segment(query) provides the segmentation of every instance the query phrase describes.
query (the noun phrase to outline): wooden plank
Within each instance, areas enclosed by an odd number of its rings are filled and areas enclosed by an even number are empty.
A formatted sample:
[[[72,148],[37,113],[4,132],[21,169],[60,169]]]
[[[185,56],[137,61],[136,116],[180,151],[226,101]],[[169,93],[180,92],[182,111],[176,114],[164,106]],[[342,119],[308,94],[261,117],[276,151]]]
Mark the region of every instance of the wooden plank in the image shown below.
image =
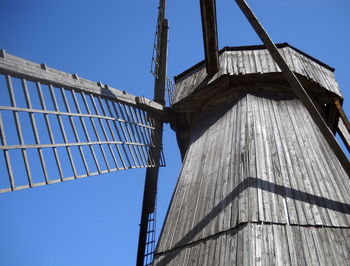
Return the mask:
[[[169,213],[169,224],[167,230],[169,231],[167,232],[168,236],[166,244],[167,249],[168,249],[175,245],[179,239],[184,236],[179,234],[177,230],[181,230],[181,222],[180,218],[182,214],[184,204],[186,204],[186,199],[187,193],[190,193],[188,189],[189,186],[187,185],[189,181],[191,168],[192,170],[196,162],[196,157],[188,151],[185,158],[186,159],[181,171],[178,183],[175,190],[173,198],[174,200]],[[200,143],[196,142],[195,144],[189,144],[193,147],[193,151],[196,152],[197,146]]]
[[[279,172],[278,164],[274,164],[273,158],[277,159],[275,155],[276,153],[275,140],[273,134],[274,122],[270,116],[271,109],[270,109],[268,104],[273,100],[263,96],[258,99],[261,105],[260,111],[261,110],[263,120],[262,122],[266,131],[266,138],[264,142],[265,146],[265,158],[267,173],[267,179],[269,182],[269,195],[270,199],[269,205],[270,205],[272,221],[276,223],[283,223],[285,220],[285,215],[283,209],[283,202],[276,188],[279,183],[276,178]]]
[[[242,55],[243,63],[244,61],[245,72],[246,74],[250,74],[255,72],[254,70],[254,66],[250,64],[250,58],[249,51],[241,51]]]
[[[296,265],[300,265],[300,263],[298,264],[298,257],[299,259],[301,258],[302,260],[302,254],[297,252],[297,250],[295,238],[293,234],[292,226],[288,225],[287,225],[283,227],[283,234],[284,240],[286,244],[285,251],[285,253],[289,255],[288,262],[289,260],[290,265]]]
[[[238,233],[241,228],[235,228],[234,230],[233,228],[231,235],[232,235],[229,248],[231,256],[230,257],[230,263],[226,264],[229,265],[238,265],[237,262],[237,257],[238,249],[240,244],[238,241]]]
[[[285,237],[283,234],[283,232],[281,229],[285,226],[273,224],[271,226],[273,231],[274,245],[273,247],[275,251],[276,265],[288,265],[286,259],[285,261],[284,253],[286,253],[286,250],[284,244],[283,246]],[[289,262],[289,257],[288,260]]]
[[[278,209],[276,210],[277,214],[278,223],[285,223],[289,224],[289,219],[288,208],[286,199],[287,195],[287,188],[284,181],[285,181],[286,175],[283,174],[286,172],[285,166],[284,155],[282,150],[282,146],[278,132],[278,124],[273,107],[279,99],[273,99],[265,101],[269,111],[269,119],[271,124],[270,131],[270,138],[272,139],[271,148],[271,168],[273,173],[274,181],[274,190],[276,194],[277,200],[276,206]],[[283,195],[277,188],[281,186],[285,189]]]
[[[239,6],[268,50],[273,58],[279,66],[294,92],[297,96],[303,103],[313,119],[326,140],[330,146],[340,162],[342,166],[350,178],[350,165],[349,161],[339,145],[333,134],[328,127],[312,101],[308,94],[305,90],[300,82],[295,75],[290,69],[282,57],[277,48],[259,22],[249,7],[244,0],[236,0],[236,2]]]
[[[283,186],[284,188],[284,195],[280,195],[277,191],[279,204],[278,214],[279,218],[278,218],[280,223],[285,223],[289,224],[289,217],[287,201],[288,188],[290,186],[286,180],[288,176],[285,158],[285,154],[282,146],[279,128],[280,125],[279,118],[276,114],[275,107],[279,103],[280,99],[269,100],[268,102],[271,124],[272,122],[271,133],[271,138],[273,139],[271,155],[272,166],[276,185]]]
[[[245,226],[243,226],[239,228],[237,234],[237,243],[236,250],[237,248],[236,260],[236,264],[234,265],[243,265],[244,259],[243,257],[244,253],[244,238],[243,238]]]
[[[301,265],[311,265],[310,262],[310,257],[309,250],[307,244],[307,242],[305,242],[304,234],[303,230],[304,232],[305,227],[297,226],[292,226],[293,235],[294,235],[295,244],[294,248],[298,258],[298,264],[299,266],[301,262]],[[306,244],[306,248],[305,246]]]
[[[248,189],[241,185],[243,185],[247,176],[247,170],[249,166],[248,162],[248,158],[246,138],[247,130],[248,130],[247,123],[247,108],[248,110],[247,101],[247,96],[245,95],[241,99],[237,105],[240,115],[239,128],[240,128],[239,141],[239,149],[236,151],[239,155],[239,160],[236,166],[234,167],[238,168],[238,175],[234,177],[238,180],[239,187],[240,185],[238,198],[238,224],[246,222],[248,219]]]
[[[310,123],[308,123],[310,131],[314,131],[314,137],[311,139],[313,143],[311,145],[312,149],[316,151],[312,156],[316,156],[318,165],[315,166],[314,171],[321,175],[321,178],[315,177],[313,187],[316,188],[324,183],[325,183],[324,187],[319,193],[317,198],[318,204],[323,202],[325,207],[322,211],[327,211],[330,215],[330,224],[333,224],[337,226],[342,225],[346,225],[347,223],[343,221],[344,213],[338,212],[339,206],[334,202],[346,202],[350,197],[349,193],[343,193],[348,189],[344,189],[350,185],[350,183],[342,168],[340,168],[338,163],[327,144],[315,126],[312,127]],[[304,119],[306,120],[312,121],[311,117],[307,117],[307,113],[303,112]],[[329,202],[325,199],[332,199],[333,201]],[[319,147],[315,144],[322,143]]]
[[[254,178],[253,185],[248,187],[249,206],[248,221],[258,222],[259,220],[258,195],[257,190],[258,192],[257,175],[257,168],[256,161],[258,157],[256,151],[256,145],[257,145],[255,124],[254,109],[254,98],[251,94],[247,94],[246,99],[247,97],[247,106],[248,104],[247,112],[247,117],[248,129],[247,136],[248,140],[247,142],[248,160],[249,166],[248,164],[247,178]]]
[[[262,73],[263,71],[261,62],[260,57],[260,51],[256,50],[253,50],[253,53],[254,61],[256,69],[256,73]]]
[[[229,246],[229,240],[231,236],[226,232],[222,234],[220,238],[221,238],[221,242],[220,245],[221,247],[219,251],[220,255],[220,258],[219,265],[228,265],[227,262],[227,257]]]
[[[338,124],[338,132],[341,137],[343,141],[345,146],[348,150],[350,153],[350,135],[349,131],[345,125],[345,124],[342,118],[340,118]]]
[[[314,170],[312,164],[315,159],[319,157],[313,155],[312,152],[313,146],[318,144],[313,143],[316,134],[315,130],[312,130],[313,121],[306,111],[303,105],[300,102],[294,101],[289,105],[289,111],[294,127],[294,131],[297,137],[297,141],[299,145],[300,151],[300,165],[302,173],[302,183],[304,188],[303,192],[305,192],[309,195],[318,195],[317,190],[318,184],[313,184],[314,177],[314,173],[317,169]],[[316,198],[312,196],[307,196],[306,198],[307,202],[303,203],[306,211],[307,209],[306,215],[311,214],[308,218],[308,224],[322,224],[322,222],[317,205]],[[298,124],[297,120],[298,121],[306,121],[302,125]],[[312,127],[308,130],[307,128],[308,126]],[[308,135],[307,132],[311,132]]]
[[[313,145],[317,145],[316,143],[308,144],[308,141],[312,141],[312,137],[316,138],[315,137],[317,131],[310,128],[308,131],[307,127],[309,126],[312,127],[313,121],[305,110],[304,106],[298,101],[294,101],[289,104],[288,109],[289,114],[291,118],[296,136],[296,141],[298,144],[299,164],[301,175],[300,183],[304,202],[302,202],[305,214],[307,218],[307,224],[313,224],[311,225],[322,223],[319,220],[318,212],[315,200],[315,197],[310,195],[315,195],[314,190],[315,188],[311,185],[310,180],[312,180],[313,171],[311,163],[311,160],[315,160],[313,156],[309,156],[310,151]],[[298,124],[298,121],[306,121],[301,125]],[[310,134],[306,133],[310,130]]]
[[[203,183],[206,183],[207,174],[203,169],[207,166],[206,159],[206,153],[207,149],[205,144],[202,139],[201,143],[196,143],[196,148],[193,152],[193,156],[196,156],[195,160],[193,161],[192,168],[188,169],[189,175],[192,179],[192,181],[186,178],[186,186],[189,188],[186,188],[186,200],[182,206],[182,210],[183,214],[181,216],[182,223],[180,228],[178,232],[180,236],[188,236],[187,242],[199,239],[202,232],[203,228],[196,229],[202,223],[202,219],[207,218],[207,217],[199,215],[199,211],[202,204],[206,202],[203,197],[206,197],[201,192],[203,191],[202,187]],[[198,191],[198,193],[191,193],[191,191]],[[195,163],[200,161],[202,163]]]
[[[223,157],[221,161],[221,165],[220,167],[222,171],[221,173],[223,181],[221,185],[222,186],[221,201],[221,209],[223,209],[223,213],[220,217],[218,226],[220,231],[224,231],[230,229],[230,223],[232,208],[232,197],[229,197],[229,194],[232,192],[231,187],[231,168],[232,152],[231,150],[233,138],[232,137],[233,126],[232,111],[232,107],[225,115],[225,119],[224,138],[228,140],[225,142],[224,147],[222,155]]]
[[[217,109],[212,113],[210,115],[208,134],[208,141],[213,142],[213,148],[209,151],[211,154],[211,158],[209,162],[209,167],[207,171],[206,176],[208,181],[207,185],[209,189],[208,192],[208,196],[205,208],[206,217],[209,221],[203,231],[205,237],[207,236],[215,234],[217,230],[215,227],[215,221],[220,214],[220,210],[216,204],[217,203],[216,198],[218,190],[219,190],[218,185],[221,178],[222,177],[218,176],[219,162],[218,157],[220,158],[219,144],[220,142],[219,138],[221,137],[219,133],[222,121],[221,117],[218,114],[221,112]],[[212,211],[215,207],[218,211],[216,212]],[[201,117],[204,118],[204,116]]]
[[[255,241],[255,250],[252,251],[256,254],[254,256],[255,258],[255,262],[257,266],[261,266],[263,261],[262,252],[263,249],[262,244],[263,246],[262,238],[261,225],[259,224],[252,224],[252,225],[255,229],[255,234],[251,236],[253,237]]]
[[[265,217],[269,215],[264,211],[265,207],[265,200],[262,188],[262,172],[264,172],[263,166],[264,162],[260,159],[263,152],[262,129],[262,124],[259,118],[260,114],[256,97],[252,95],[248,97],[252,99],[252,105],[254,124],[254,130],[256,161],[255,160],[256,167],[257,188],[256,186],[257,193],[258,221],[267,221]]]
[[[231,108],[232,116],[232,129],[233,127],[232,136],[232,142],[230,146],[231,150],[230,175],[230,191],[236,191],[236,195],[233,195],[230,206],[231,210],[231,214],[230,227],[235,228],[238,224],[239,201],[239,197],[237,193],[239,193],[238,189],[239,189],[240,180],[238,174],[238,168],[240,157],[240,148],[239,150],[240,145],[239,141],[240,135],[240,126],[241,113],[237,103]]]
[[[248,223],[242,230],[241,228],[242,235],[242,239],[241,248],[243,249],[242,256],[242,264],[238,264],[241,265],[253,265],[252,260],[251,252],[250,248],[250,244],[252,241],[250,233],[252,224],[250,223]]]
[[[308,229],[310,230],[315,244],[315,251],[316,249],[318,259],[320,264],[318,265],[332,265],[327,262],[327,251],[323,248],[322,241],[319,236],[320,231],[324,228],[317,228],[313,227]],[[321,233],[322,235],[322,232]]]
[[[214,204],[215,208],[218,208],[220,211],[216,218],[213,231],[216,232],[221,232],[229,229],[229,223],[226,223],[226,214],[229,208],[227,208],[228,201],[226,200],[229,193],[231,192],[227,190],[228,179],[227,164],[227,159],[229,152],[229,143],[225,141],[225,142],[219,141],[216,145],[215,157],[217,158],[215,166],[213,169],[217,169],[216,172],[217,177],[216,190]],[[211,136],[218,139],[225,139],[229,140],[231,135],[229,131],[230,127],[230,120],[231,110],[226,107],[222,108],[228,111],[221,115],[217,122],[219,125],[216,135]],[[217,109],[221,111],[221,108]]]
[[[276,262],[276,251],[274,247],[274,238],[275,238],[273,230],[273,224],[271,225],[263,225],[266,227],[267,231],[268,245],[268,249],[267,251],[269,255],[270,264],[268,265],[278,265]]]
[[[288,147],[287,139],[289,134],[286,134],[285,129],[285,118],[281,109],[281,100],[277,100],[271,103],[273,111],[274,119],[276,123],[275,130],[274,129],[280,168],[280,173],[284,190],[284,196],[286,212],[286,221],[288,224],[298,223],[298,218],[295,206],[293,193],[290,189],[292,185],[289,179],[293,174],[291,171],[292,165],[292,161]]]
[[[201,141],[197,141],[196,146],[199,148],[193,151],[195,157],[197,153],[200,158],[196,157],[194,162],[202,162],[198,165],[197,163],[191,167],[199,169],[192,175],[200,181],[200,189],[198,192],[198,196],[196,199],[197,205],[195,214],[192,220],[191,228],[199,227],[197,226],[204,223],[204,219],[209,219],[207,209],[209,189],[213,187],[208,186],[210,176],[209,175],[211,167],[211,159],[213,158],[214,142],[211,142],[209,138],[209,132],[204,135]],[[194,239],[199,239],[206,236],[204,228],[200,228],[200,231]],[[207,128],[208,124],[205,120],[205,122],[198,125],[197,130],[203,131],[206,126]]]
[[[229,171],[229,167],[231,158],[230,153],[231,143],[232,139],[231,136],[232,126],[231,115],[233,114],[230,109],[224,114],[220,120],[222,126],[220,130],[220,134],[217,138],[225,139],[228,141],[218,143],[218,154],[217,158],[219,158],[218,171],[218,178],[219,176],[217,187],[218,185],[217,194],[216,205],[221,211],[217,218],[215,227],[218,232],[222,232],[230,229],[231,210],[230,205],[230,200],[228,196],[231,192],[228,187],[230,174]],[[229,109],[226,106],[225,109]]]
[[[5,110],[23,112],[27,112],[43,114],[62,115],[71,116],[84,117],[101,119],[115,121],[121,122],[122,123],[133,124],[135,123],[119,118],[118,118],[107,116],[96,115],[92,114],[74,113],[65,112],[57,111],[53,111],[45,109],[46,110],[23,108],[19,107],[5,106],[0,106],[0,110]],[[136,123],[137,126],[142,127],[149,129],[154,129],[154,126],[140,123]]]
[[[264,222],[273,222],[275,219],[274,195],[272,195],[271,190],[269,179],[269,173],[270,175],[268,158],[269,154],[269,143],[267,137],[267,133],[266,122],[264,114],[264,108],[262,100],[260,97],[254,97],[257,110],[256,116],[260,138],[259,139],[259,146],[260,150],[258,152],[258,157],[257,161],[259,162],[258,169],[258,173],[257,177],[263,181],[269,187],[264,188],[261,181],[259,187],[261,188],[263,213],[264,213]]]
[[[278,109],[281,116],[281,125],[280,130],[281,134],[281,138],[285,146],[284,150],[285,152],[285,157],[287,160],[287,169],[289,182],[292,189],[291,193],[292,199],[289,205],[293,204],[296,211],[296,215],[293,220],[291,216],[291,223],[302,224],[306,224],[307,220],[303,206],[303,202],[299,199],[303,199],[302,187],[300,183],[302,178],[301,176],[301,172],[299,168],[299,156],[298,148],[296,144],[296,138],[291,118],[288,112],[288,101],[281,101]]]
[[[206,254],[206,246],[208,245],[207,241],[199,241],[197,245],[199,246],[198,257],[194,264],[192,265],[196,266],[200,266],[204,265],[205,258]],[[189,265],[191,265],[190,263]]]
[[[52,68],[46,67],[44,70],[41,65],[6,53],[6,58],[0,57],[0,72],[12,74],[29,80],[33,80],[58,86],[73,88],[83,91],[100,95],[107,97],[126,103],[134,105],[141,105],[137,101],[137,97],[120,90],[111,88],[107,85],[103,87],[99,86],[97,83],[81,78],[77,79],[73,77],[73,75]],[[142,104],[143,105],[152,110],[158,111],[162,111],[165,109],[162,105],[144,98]]]
[[[185,190],[187,186],[183,184],[183,180],[186,176],[186,173],[191,169],[194,162],[194,158],[191,158],[191,154],[188,152],[185,156],[185,160],[179,175],[179,179],[176,185],[176,187],[172,197],[170,206],[167,214],[167,218],[164,224],[164,230],[162,234],[164,240],[159,243],[159,251],[165,250],[171,248],[173,244],[173,240],[177,232],[177,227],[180,222],[179,218],[182,210],[182,205],[184,204],[185,196]],[[195,144],[190,144],[191,146]]]

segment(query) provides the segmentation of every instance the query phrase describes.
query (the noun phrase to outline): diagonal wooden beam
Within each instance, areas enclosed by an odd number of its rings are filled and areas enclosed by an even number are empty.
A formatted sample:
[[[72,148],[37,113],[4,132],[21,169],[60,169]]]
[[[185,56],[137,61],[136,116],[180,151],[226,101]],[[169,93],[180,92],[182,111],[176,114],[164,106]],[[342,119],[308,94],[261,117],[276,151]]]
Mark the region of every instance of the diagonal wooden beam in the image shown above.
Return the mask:
[[[341,118],[340,117],[338,124],[337,133],[338,131],[339,135],[343,141],[344,144],[348,151],[350,152],[350,133],[348,129],[346,127],[343,119]]]
[[[277,48],[250,8],[244,0],[235,0],[238,5],[262,41],[274,60],[281,69],[283,74],[290,85],[291,88],[300,100],[304,105],[316,124],[331,148],[343,167],[349,177],[350,177],[350,165],[349,161],[340,146],[335,137],[316,108],[308,94],[298,79],[289,67],[279,52]]]
[[[338,112],[339,116],[339,119],[337,131],[338,132],[346,147],[349,152],[350,152],[350,123],[345,113],[339,100],[340,99],[334,99],[334,103]]]
[[[201,14],[202,26],[205,55],[206,67],[208,75],[211,76],[218,72],[219,68],[218,55],[218,43],[217,32],[216,9],[216,0],[200,0]]]

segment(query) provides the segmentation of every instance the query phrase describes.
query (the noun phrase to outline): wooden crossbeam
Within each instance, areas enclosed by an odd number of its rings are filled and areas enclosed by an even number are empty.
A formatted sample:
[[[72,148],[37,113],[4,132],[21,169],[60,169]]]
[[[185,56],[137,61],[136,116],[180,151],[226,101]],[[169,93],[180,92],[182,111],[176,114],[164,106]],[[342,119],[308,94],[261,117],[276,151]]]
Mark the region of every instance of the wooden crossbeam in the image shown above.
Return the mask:
[[[218,72],[219,68],[218,55],[218,40],[217,33],[216,10],[216,4],[215,0],[200,0],[201,13],[202,27],[204,44],[205,54],[206,67],[208,75],[210,76]]]
[[[306,91],[298,79],[289,67],[279,52],[277,48],[250,8],[244,0],[236,0],[236,2],[256,32],[275,61],[282,71],[283,74],[290,85],[291,88],[300,100],[304,105],[317,126],[338,159],[341,164],[350,178],[350,165],[349,161],[340,146],[335,137],[327,125],[311,99]]]
[[[132,95],[124,91],[112,88],[106,84],[102,84],[101,82],[94,82],[80,77],[76,74],[71,74],[48,67],[46,64],[38,64],[10,54],[6,53],[5,50],[0,50],[0,71],[4,73],[13,74],[21,78],[26,78],[26,79],[39,81],[43,83],[49,83],[61,87],[75,88],[75,89],[89,93],[93,93],[104,97],[108,97],[121,102],[132,105],[138,105],[137,96]],[[164,107],[160,104],[145,98],[143,98],[143,106],[151,110],[158,112],[164,111]]]

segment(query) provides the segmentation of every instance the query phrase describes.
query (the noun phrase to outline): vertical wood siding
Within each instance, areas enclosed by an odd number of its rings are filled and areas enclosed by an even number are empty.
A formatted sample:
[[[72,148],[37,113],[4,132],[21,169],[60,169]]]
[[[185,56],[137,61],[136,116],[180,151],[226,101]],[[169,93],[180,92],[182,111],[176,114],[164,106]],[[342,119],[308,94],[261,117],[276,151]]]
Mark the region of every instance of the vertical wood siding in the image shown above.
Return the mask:
[[[350,230],[342,228],[302,227],[273,224],[261,224],[249,223],[236,228],[207,238],[203,241],[197,241],[183,248],[173,250],[169,252],[158,255],[153,264],[158,265],[224,265],[312,265],[337,265],[341,266],[350,264],[350,246],[349,242],[350,236]]]
[[[267,265],[284,263],[289,264],[318,264],[320,259],[349,264],[350,208],[350,180],[304,107],[300,101],[294,98],[248,92],[225,106],[201,114],[194,127],[184,163],[158,245],[157,253],[159,257],[155,264],[162,264],[162,259],[168,256],[172,265],[193,265],[189,260],[194,260],[199,265],[233,265],[230,261],[235,261],[236,265],[261,263]],[[332,243],[328,249],[324,243]]]
[[[252,74],[257,73],[264,74],[268,73],[281,72],[269,53],[266,49],[259,49],[249,50],[249,46],[246,50],[242,51],[242,50],[235,51],[234,49],[222,52],[219,58],[220,71],[214,76],[216,78],[222,75],[231,75]],[[317,83],[322,87],[342,97],[342,94],[338,84],[332,71],[306,56],[289,47],[279,48],[280,52],[293,72],[303,75],[307,79]],[[176,89],[173,96],[173,104],[175,104],[182,99],[191,94],[206,77],[207,75],[204,64],[203,64],[188,74],[183,77],[178,79],[176,83]]]

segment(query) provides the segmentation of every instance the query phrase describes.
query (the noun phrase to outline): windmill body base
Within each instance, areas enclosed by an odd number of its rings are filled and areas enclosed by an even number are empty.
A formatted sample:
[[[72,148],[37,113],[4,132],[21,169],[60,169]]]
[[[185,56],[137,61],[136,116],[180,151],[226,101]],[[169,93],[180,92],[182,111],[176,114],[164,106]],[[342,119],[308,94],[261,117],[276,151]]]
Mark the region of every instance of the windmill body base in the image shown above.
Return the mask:
[[[342,167],[301,102],[291,94],[268,93],[266,88],[251,87],[234,98],[220,105],[199,113],[194,121],[182,169],[159,241],[155,256],[154,265],[324,265],[350,265],[350,180]]]

